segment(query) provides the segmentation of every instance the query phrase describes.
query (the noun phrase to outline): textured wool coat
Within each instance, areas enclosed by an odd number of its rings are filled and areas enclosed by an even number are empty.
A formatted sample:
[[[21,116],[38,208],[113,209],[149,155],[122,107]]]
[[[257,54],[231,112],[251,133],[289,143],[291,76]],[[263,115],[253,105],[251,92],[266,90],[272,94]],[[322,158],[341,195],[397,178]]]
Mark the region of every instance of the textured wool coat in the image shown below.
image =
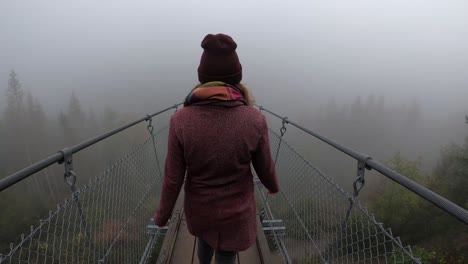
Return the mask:
[[[254,196],[254,186],[251,168],[252,164],[260,180],[270,192],[275,193],[279,190],[275,167],[271,156],[266,119],[259,111],[252,107],[246,106],[241,101],[221,101],[219,102],[204,102],[199,104],[191,105],[180,110],[173,115],[170,122],[168,148],[160,204],[155,216],[155,223],[159,226],[164,226],[170,217],[181,187],[185,181],[184,209],[188,228],[191,234],[205,240],[212,248],[228,251],[238,251],[247,250],[256,240],[256,206]]]

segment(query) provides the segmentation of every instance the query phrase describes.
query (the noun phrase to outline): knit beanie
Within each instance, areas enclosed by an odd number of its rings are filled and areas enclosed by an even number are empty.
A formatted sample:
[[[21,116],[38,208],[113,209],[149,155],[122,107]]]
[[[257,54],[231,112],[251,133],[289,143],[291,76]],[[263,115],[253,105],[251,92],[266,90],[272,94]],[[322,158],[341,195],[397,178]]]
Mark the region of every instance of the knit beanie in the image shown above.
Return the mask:
[[[204,50],[204,51],[201,57],[200,64],[198,68],[198,78],[201,83],[205,83],[213,81],[220,81],[234,85],[239,83],[242,79],[242,67],[236,52],[237,44],[230,36],[223,34],[208,34],[202,41],[201,46]]]

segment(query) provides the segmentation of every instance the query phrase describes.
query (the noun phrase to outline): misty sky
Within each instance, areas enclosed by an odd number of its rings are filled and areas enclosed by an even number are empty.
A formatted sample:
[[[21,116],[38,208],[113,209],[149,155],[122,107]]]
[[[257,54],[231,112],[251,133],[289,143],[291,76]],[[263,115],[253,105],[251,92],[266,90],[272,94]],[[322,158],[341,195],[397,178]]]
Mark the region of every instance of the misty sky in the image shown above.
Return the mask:
[[[355,96],[384,95],[388,102],[407,103],[413,100],[419,101],[423,109],[439,116],[455,112],[468,113],[468,2],[443,0],[334,1],[213,1],[151,1],[83,0],[77,1],[51,0],[0,0],[0,88],[4,95],[10,70],[16,70],[25,89],[33,92],[47,108],[55,111],[64,107],[72,91],[78,95],[85,107],[99,108],[108,105],[124,111],[151,111],[182,100],[191,87],[197,83],[196,70],[202,50],[199,43],[207,33],[223,32],[231,35],[238,44],[238,51],[244,71],[244,82],[252,89],[259,103],[268,106],[278,107],[283,111],[310,111],[334,97],[337,102],[350,102]],[[3,109],[4,99],[0,99]]]

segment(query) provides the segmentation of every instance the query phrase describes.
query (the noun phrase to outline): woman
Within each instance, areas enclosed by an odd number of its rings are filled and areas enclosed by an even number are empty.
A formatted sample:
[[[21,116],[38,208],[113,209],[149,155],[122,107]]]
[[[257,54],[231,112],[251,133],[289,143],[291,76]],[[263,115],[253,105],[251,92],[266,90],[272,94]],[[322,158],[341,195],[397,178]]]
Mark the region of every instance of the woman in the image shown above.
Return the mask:
[[[209,33],[200,44],[204,50],[198,70],[198,77],[201,84],[194,88],[186,98],[183,108],[171,117],[168,147],[160,204],[155,216],[155,225],[165,226],[171,214],[185,177],[184,211],[189,232],[198,238],[198,256],[201,264],[210,263],[215,249],[217,263],[234,263],[237,252],[248,249],[256,240],[256,212],[253,177],[251,171],[252,164],[260,180],[272,194],[279,190],[274,163],[271,157],[266,119],[259,111],[252,107],[252,97],[247,88],[240,84],[242,77],[242,68],[236,52],[237,45],[230,36],[222,34],[213,35]]]

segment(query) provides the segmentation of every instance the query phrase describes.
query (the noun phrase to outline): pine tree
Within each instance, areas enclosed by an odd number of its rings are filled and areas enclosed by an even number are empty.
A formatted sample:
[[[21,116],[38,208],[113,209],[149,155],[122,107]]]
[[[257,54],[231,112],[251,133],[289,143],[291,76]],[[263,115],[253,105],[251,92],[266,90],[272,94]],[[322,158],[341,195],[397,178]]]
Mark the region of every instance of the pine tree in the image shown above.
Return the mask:
[[[103,127],[107,130],[109,130],[115,128],[118,122],[118,113],[114,110],[111,107],[107,106],[104,111],[102,115],[102,121]]]
[[[18,124],[22,114],[23,110],[23,90],[21,89],[21,85],[14,70],[11,70],[10,77],[8,83],[8,88],[6,93],[7,99],[7,105],[5,110],[8,126]]]
[[[99,131],[99,128],[96,114],[92,108],[89,108],[88,113],[86,119],[86,124],[87,136],[90,137],[97,135]]]
[[[5,132],[6,136],[5,141],[5,148],[8,152],[6,164],[9,164],[7,172],[10,173],[18,169],[25,164],[24,148],[23,144],[24,132],[24,119],[23,91],[19,80],[16,73],[12,69],[8,82],[8,87],[6,91],[7,103],[5,110]]]
[[[72,129],[69,123],[69,121],[67,116],[61,109],[58,116],[58,122],[60,126],[62,129],[63,134],[64,144],[62,147],[69,145],[70,141],[73,141],[70,139],[72,136]]]
[[[1,179],[6,176],[5,174],[6,164],[7,166],[6,159],[7,153],[6,148],[0,148],[0,179]],[[6,136],[4,120],[0,119],[0,141],[1,141],[0,145],[4,146],[6,142]]]
[[[79,100],[73,92],[72,95],[70,99],[68,108],[68,112],[67,114],[72,123],[74,124],[73,127],[78,128],[82,128],[84,124],[84,114],[81,108],[81,104]]]
[[[65,141],[65,145],[70,146],[77,143],[84,138],[86,134],[85,121],[85,115],[82,110],[80,101],[74,93],[72,93],[69,103],[68,108],[66,113],[60,110],[59,117],[59,123],[62,128]]]

